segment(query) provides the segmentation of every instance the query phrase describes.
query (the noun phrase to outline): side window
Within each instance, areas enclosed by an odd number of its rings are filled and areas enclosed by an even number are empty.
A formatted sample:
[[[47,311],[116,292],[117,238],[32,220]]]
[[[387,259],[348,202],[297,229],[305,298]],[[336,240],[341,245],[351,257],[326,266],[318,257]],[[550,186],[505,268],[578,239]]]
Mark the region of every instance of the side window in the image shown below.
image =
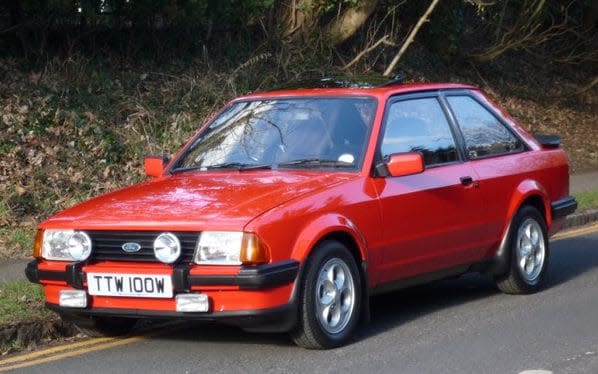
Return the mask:
[[[469,158],[473,159],[486,156],[498,155],[523,150],[523,146],[519,139],[512,134],[497,118],[479,103],[469,96],[448,96],[447,99],[452,109],[463,135],[467,154]]]
[[[393,153],[410,152],[422,152],[426,166],[456,161],[458,160],[457,148],[448,122],[436,98],[423,98],[400,101],[392,103],[387,115],[385,130],[381,146],[381,151],[383,158]]]

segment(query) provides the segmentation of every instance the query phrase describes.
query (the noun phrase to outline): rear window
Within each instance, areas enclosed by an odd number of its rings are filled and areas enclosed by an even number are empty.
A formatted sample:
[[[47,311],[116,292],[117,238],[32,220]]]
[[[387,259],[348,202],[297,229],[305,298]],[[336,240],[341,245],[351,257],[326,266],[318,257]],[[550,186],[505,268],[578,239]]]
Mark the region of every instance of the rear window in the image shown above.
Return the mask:
[[[462,133],[464,138],[467,156],[471,159],[517,152],[524,150],[523,143],[501,122],[489,111],[474,99],[468,96],[448,96],[447,100],[451,107]]]

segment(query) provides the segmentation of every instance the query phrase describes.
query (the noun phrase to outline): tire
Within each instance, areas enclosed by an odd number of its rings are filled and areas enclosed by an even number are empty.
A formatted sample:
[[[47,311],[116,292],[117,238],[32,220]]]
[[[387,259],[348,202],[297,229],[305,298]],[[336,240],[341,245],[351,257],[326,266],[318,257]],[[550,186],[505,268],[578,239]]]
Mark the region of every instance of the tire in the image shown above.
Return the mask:
[[[504,275],[495,277],[496,286],[503,292],[509,294],[528,294],[536,292],[542,287],[549,263],[550,251],[546,225],[543,216],[535,207],[525,205],[519,210],[513,219],[508,238],[509,244],[509,271]]]
[[[358,323],[361,310],[362,298],[362,284],[360,274],[354,258],[343,244],[335,241],[324,241],[316,247],[306,262],[304,275],[300,281],[299,300],[299,311],[297,324],[290,334],[294,342],[299,346],[309,349],[326,349],[341,346],[349,340]]]
[[[71,323],[75,326],[77,330],[90,337],[106,337],[126,335],[135,327],[137,320],[133,318],[105,317],[97,317],[83,318],[62,316],[62,319]]]

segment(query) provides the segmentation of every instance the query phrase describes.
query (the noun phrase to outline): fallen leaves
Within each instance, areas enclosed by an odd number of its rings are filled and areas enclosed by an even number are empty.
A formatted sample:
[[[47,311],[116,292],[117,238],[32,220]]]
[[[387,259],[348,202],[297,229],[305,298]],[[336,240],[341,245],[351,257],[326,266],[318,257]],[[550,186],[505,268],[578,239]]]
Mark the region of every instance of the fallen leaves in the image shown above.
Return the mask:
[[[27,192],[28,191],[24,188],[20,186],[16,186],[15,191],[16,189],[16,193],[18,196],[22,196],[26,194]]]

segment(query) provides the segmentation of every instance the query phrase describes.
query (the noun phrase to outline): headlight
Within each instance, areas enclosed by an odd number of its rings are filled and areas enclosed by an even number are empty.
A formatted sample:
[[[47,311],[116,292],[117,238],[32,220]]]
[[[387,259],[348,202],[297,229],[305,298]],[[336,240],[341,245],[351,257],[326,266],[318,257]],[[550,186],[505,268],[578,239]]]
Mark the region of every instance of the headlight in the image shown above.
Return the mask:
[[[208,232],[201,233],[197,244],[194,261],[198,264],[227,265],[252,264],[256,264],[268,262],[270,258],[268,249],[256,235],[251,233],[235,232]]]
[[[170,233],[162,233],[155,239],[154,244],[154,253],[156,258],[161,262],[170,264],[175,262],[179,257],[181,253],[181,245],[179,240],[174,234]]]
[[[92,245],[90,237],[85,233],[81,231],[67,230],[45,230],[43,234],[42,249],[41,253],[42,257],[49,260],[72,261],[81,261],[85,260],[91,255]]]
[[[196,249],[195,262],[199,264],[207,264],[236,265],[241,264],[240,255],[243,233],[241,232],[201,232]]]

